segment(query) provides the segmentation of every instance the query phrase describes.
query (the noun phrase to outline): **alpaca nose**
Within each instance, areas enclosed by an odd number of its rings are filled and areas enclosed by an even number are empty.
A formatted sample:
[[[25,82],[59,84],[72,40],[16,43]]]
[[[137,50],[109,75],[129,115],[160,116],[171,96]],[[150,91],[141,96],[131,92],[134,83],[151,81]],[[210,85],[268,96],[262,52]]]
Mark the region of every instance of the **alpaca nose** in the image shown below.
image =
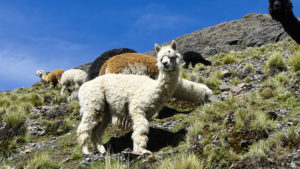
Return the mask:
[[[282,6],[281,5],[280,1],[275,1],[274,5],[274,9],[278,9]]]
[[[170,67],[169,66],[168,62],[163,62],[163,66],[166,68]]]

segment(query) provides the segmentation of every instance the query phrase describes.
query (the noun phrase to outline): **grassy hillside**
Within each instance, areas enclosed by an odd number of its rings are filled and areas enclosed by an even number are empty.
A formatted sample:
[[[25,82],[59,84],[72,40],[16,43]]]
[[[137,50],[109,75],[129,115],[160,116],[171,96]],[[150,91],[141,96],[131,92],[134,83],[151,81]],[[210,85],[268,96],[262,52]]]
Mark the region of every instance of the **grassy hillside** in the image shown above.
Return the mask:
[[[154,154],[150,156],[141,156],[133,157],[129,154],[118,152],[111,146],[112,153],[105,157],[98,154],[87,156],[82,155],[76,141],[76,129],[80,121],[78,101],[68,103],[65,98],[59,97],[59,89],[48,90],[48,86],[38,83],[27,89],[18,89],[13,91],[0,93],[0,140],[1,165],[5,168],[12,166],[18,168],[158,168],[166,169],[171,168],[215,168],[287,168],[300,167],[299,149],[300,141],[300,46],[291,40],[265,45],[257,48],[248,48],[243,51],[231,51],[227,53],[222,53],[211,58],[213,65],[206,67],[200,64],[193,68],[181,71],[181,77],[206,84],[215,92],[216,100],[206,105],[197,105],[190,103],[172,101],[169,105],[181,111],[169,117],[152,121],[151,126],[155,127],[150,137],[155,144],[149,143]],[[119,144],[127,144],[130,140],[129,131],[122,131],[113,126],[109,126],[105,134],[104,142],[111,142],[119,140]]]

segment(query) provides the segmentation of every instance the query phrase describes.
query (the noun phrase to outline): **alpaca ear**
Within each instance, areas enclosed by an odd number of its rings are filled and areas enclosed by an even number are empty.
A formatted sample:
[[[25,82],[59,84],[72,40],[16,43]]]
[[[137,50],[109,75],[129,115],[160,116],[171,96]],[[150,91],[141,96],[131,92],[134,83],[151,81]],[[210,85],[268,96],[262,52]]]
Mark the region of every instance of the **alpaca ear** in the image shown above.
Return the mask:
[[[171,44],[171,48],[174,50],[176,50],[177,45],[175,40],[172,40]]]
[[[161,48],[156,42],[155,44],[155,51],[158,52],[162,49]]]

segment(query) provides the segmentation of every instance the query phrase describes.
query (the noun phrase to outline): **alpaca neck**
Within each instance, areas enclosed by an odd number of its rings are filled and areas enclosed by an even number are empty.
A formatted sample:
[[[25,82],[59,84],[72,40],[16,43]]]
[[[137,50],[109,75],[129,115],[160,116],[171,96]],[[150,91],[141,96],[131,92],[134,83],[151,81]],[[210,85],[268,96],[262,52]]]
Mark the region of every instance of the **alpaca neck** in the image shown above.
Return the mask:
[[[284,13],[284,17],[280,18],[279,21],[282,25],[285,31],[299,44],[300,44],[300,24],[299,20],[295,17],[292,11],[291,11]]]
[[[42,80],[44,80],[45,82],[46,78],[46,73],[43,73],[42,76]]]
[[[171,97],[175,91],[178,82],[179,72],[177,69],[176,71],[168,72],[163,71],[159,71],[159,74],[157,80],[161,88],[164,95],[166,93],[168,97]]]

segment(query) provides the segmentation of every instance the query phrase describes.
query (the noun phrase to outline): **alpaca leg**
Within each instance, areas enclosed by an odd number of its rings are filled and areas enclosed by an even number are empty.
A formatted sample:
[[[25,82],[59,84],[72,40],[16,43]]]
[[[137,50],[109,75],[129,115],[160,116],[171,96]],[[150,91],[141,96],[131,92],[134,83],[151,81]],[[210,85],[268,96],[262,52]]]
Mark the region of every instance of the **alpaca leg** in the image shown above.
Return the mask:
[[[143,113],[138,113],[136,109],[135,112],[135,113],[130,116],[132,116],[133,126],[133,133],[131,137],[132,137],[134,143],[133,148],[133,150],[139,152],[143,154],[152,154],[152,152],[146,149],[148,139],[147,135],[149,132],[149,123],[147,119],[145,117]]]
[[[111,118],[110,113],[105,113],[103,118],[98,124],[92,132],[92,140],[95,148],[101,153],[105,153],[106,151],[104,145],[103,147],[102,139],[102,135],[105,129],[111,120]]]
[[[77,133],[79,145],[82,147],[82,153],[85,154],[90,154],[90,152],[88,150],[88,138],[90,138],[91,134],[91,132],[95,129],[98,124],[99,120],[99,112],[98,114],[95,110],[93,111],[84,112],[80,125],[78,126]]]
[[[51,82],[49,83],[50,89],[54,88],[54,86],[53,82]]]
[[[64,94],[66,91],[66,85],[64,84],[62,84],[61,92],[61,96],[64,96]]]

